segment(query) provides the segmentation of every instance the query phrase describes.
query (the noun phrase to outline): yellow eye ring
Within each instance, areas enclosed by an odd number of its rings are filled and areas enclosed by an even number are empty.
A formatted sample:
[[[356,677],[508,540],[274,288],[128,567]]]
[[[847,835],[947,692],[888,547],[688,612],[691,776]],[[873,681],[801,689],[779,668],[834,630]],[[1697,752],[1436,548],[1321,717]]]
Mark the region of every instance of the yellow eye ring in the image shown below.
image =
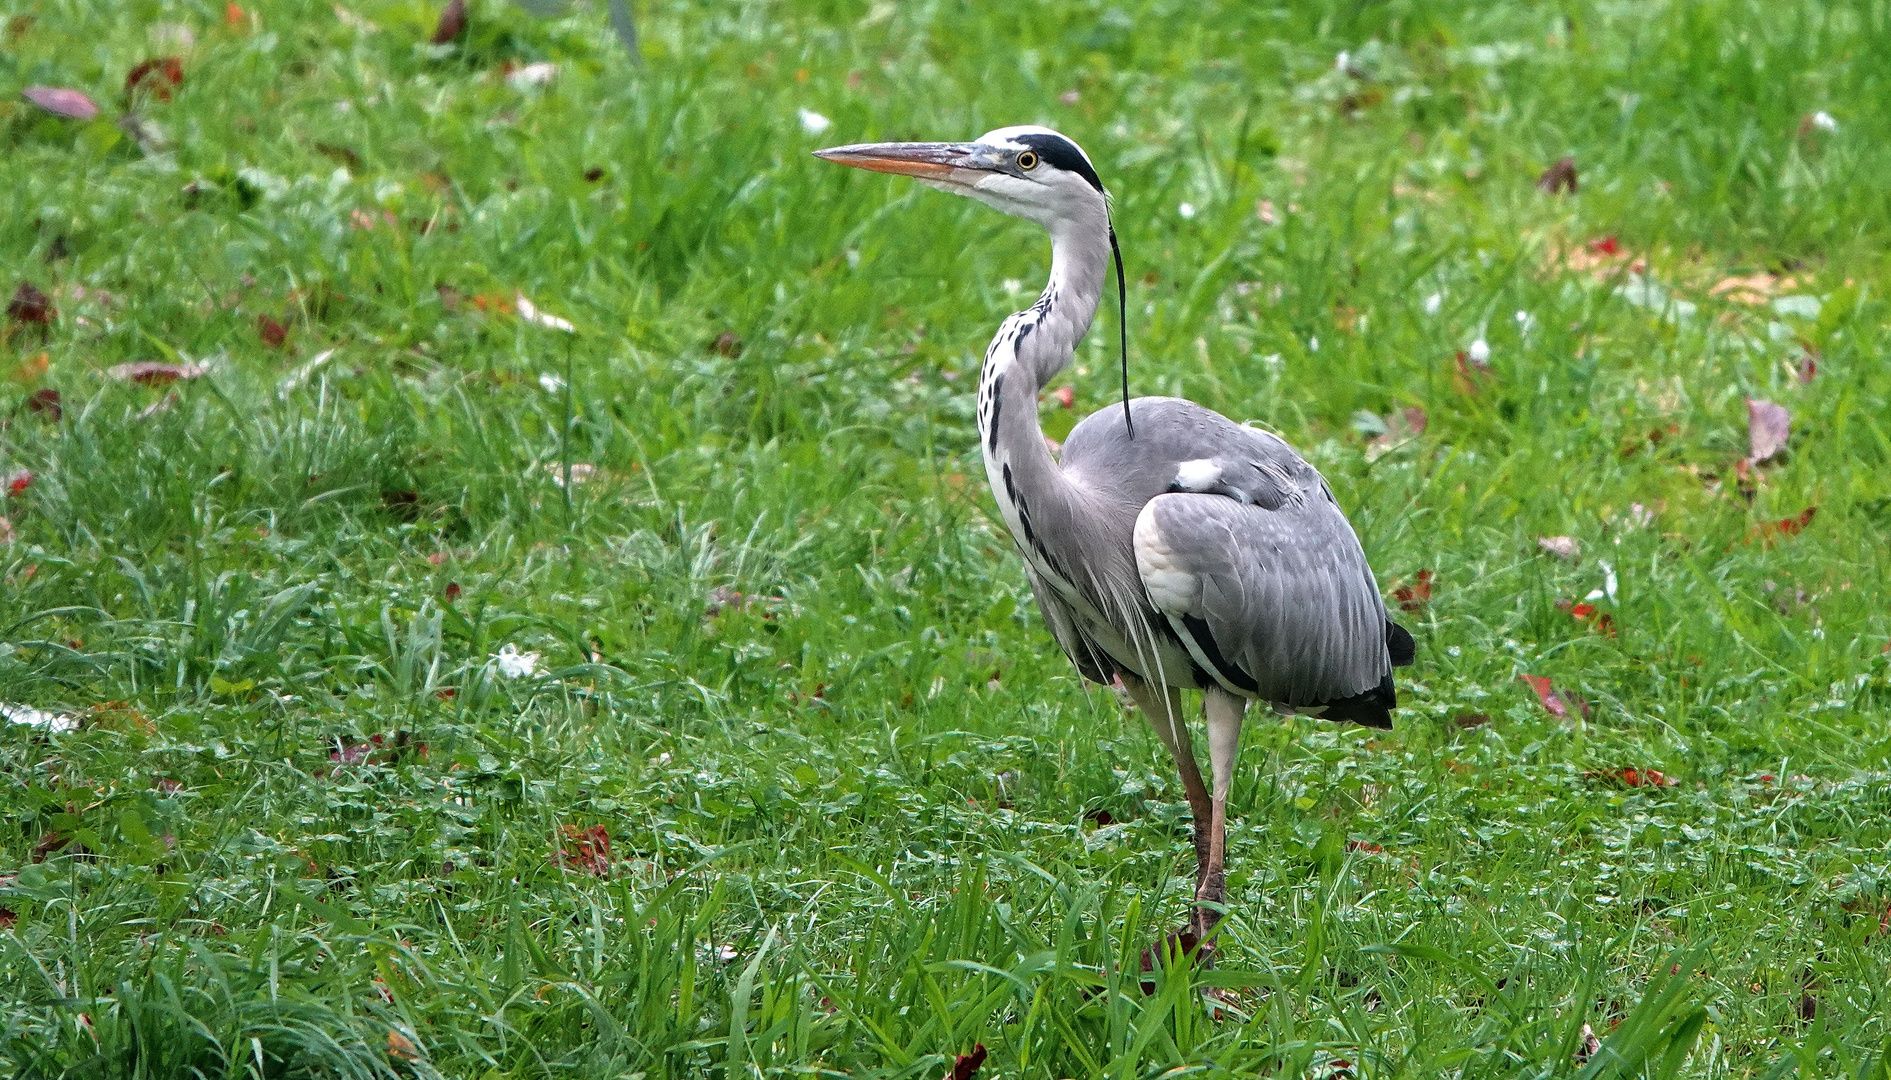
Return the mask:
[[[1038,157],[1033,151],[1027,150],[1019,154],[1016,160],[1019,169],[1028,171],[1035,168],[1038,163]]]

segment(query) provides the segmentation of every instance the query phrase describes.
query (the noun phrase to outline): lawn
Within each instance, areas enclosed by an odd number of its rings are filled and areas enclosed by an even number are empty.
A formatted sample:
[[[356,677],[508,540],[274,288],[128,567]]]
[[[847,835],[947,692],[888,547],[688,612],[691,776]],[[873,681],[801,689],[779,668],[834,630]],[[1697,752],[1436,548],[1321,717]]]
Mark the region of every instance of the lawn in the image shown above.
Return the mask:
[[[0,518],[0,1072],[23,1077],[944,1077],[982,1045],[981,1077],[1886,1077],[1891,1031],[1891,267],[1891,0],[979,4],[643,2],[640,64],[613,37],[602,1],[549,18],[499,0],[473,0],[458,38],[432,45],[440,6],[418,0],[16,0],[0,25]],[[1187,910],[1193,861],[1179,781],[1145,722],[1073,672],[1042,625],[977,463],[971,388],[991,330],[1036,294],[1049,251],[1035,227],[897,179],[831,167],[808,151],[861,139],[958,139],[1037,121],[1082,141],[1111,189],[1127,262],[1133,392],[1182,395],[1282,433],[1326,474],[1419,650],[1391,733],[1255,716],[1231,797],[1229,915],[1216,968],[1139,974],[1138,953]],[[1113,307],[1043,408],[1050,436],[1116,399]],[[84,92],[97,117],[58,116],[20,94],[34,85]]]

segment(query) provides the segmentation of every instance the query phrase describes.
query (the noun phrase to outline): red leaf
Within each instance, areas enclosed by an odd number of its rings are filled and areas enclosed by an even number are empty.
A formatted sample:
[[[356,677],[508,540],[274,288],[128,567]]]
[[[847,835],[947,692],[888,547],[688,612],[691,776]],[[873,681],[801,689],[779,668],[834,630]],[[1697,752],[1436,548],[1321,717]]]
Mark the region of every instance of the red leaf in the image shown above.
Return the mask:
[[[1748,398],[1750,452],[1747,460],[1756,465],[1764,463],[1776,457],[1788,444],[1790,429],[1790,414],[1786,408],[1766,400]]]
[[[268,314],[258,315],[257,326],[259,334],[267,345],[273,348],[280,348],[285,345],[288,335],[288,329]]]
[[[225,19],[228,26],[235,29],[243,28],[247,20],[247,16],[243,8],[231,0],[225,4]]]
[[[34,474],[29,470],[22,469],[17,471],[10,476],[6,485],[6,492],[9,497],[18,497],[28,490],[34,478]]]
[[[1587,620],[1590,616],[1594,615],[1596,610],[1593,604],[1582,602],[1572,604],[1569,610],[1572,617],[1579,620]]]
[[[596,825],[582,831],[575,826],[567,825],[561,827],[562,835],[569,845],[558,848],[555,858],[567,869],[604,877],[609,876],[611,860],[608,833],[605,825]]]
[[[22,95],[27,101],[52,114],[71,119],[86,121],[94,119],[99,114],[99,107],[85,93],[67,88],[34,86],[23,89]]]
[[[1594,254],[1608,256],[1614,256],[1618,254],[1620,249],[1617,239],[1612,235],[1588,242],[1587,249]]]
[[[1423,608],[1432,596],[1434,575],[1430,569],[1421,569],[1417,574],[1415,584],[1398,586],[1394,590],[1394,596],[1402,610],[1415,612]]]
[[[1074,388],[1070,386],[1063,386],[1053,391],[1052,395],[1061,408],[1068,409],[1074,407]]]
[[[22,282],[18,287],[6,310],[7,315],[17,322],[50,325],[57,317],[57,311],[49,297],[31,283]]]
[[[1612,614],[1606,612],[1601,614],[1594,624],[1595,630],[1610,638],[1617,637],[1617,632]]]
[[[158,386],[182,379],[196,379],[206,372],[201,366],[187,363],[178,364],[150,361],[137,361],[116,365],[107,370],[106,374],[115,380],[133,382],[149,386]]]
[[[168,102],[172,96],[172,88],[182,83],[184,74],[179,57],[162,57],[144,60],[131,69],[125,80],[125,95],[130,97],[148,85],[154,97]]]
[[[1559,718],[1568,718],[1569,708],[1560,692],[1553,689],[1551,680],[1547,677],[1520,674],[1519,678],[1531,687],[1538,697],[1543,707],[1551,714]],[[1589,712],[1588,704],[1580,699],[1574,699],[1579,710],[1586,717]]]
[[[445,588],[444,593],[444,598],[449,602],[456,600],[460,597],[462,590],[460,585],[456,582],[449,582]]]
[[[467,17],[465,0],[450,0],[443,11],[430,41],[435,45],[447,44],[459,38],[466,29]]]
[[[1776,522],[1763,522],[1750,531],[1748,537],[1749,542],[1757,538],[1770,545],[1776,537],[1797,535],[1813,520],[1819,507],[1814,506],[1806,509],[1797,516],[1783,519]]]
[[[1536,185],[1539,190],[1547,194],[1556,194],[1560,191],[1572,194],[1576,192],[1578,187],[1578,177],[1576,165],[1573,157],[1564,157],[1545,170],[1537,180]]]
[[[985,1062],[988,1056],[986,1048],[981,1043],[977,1043],[970,1054],[958,1055],[951,1070],[947,1075],[946,1080],[971,1080]]]
[[[1370,854],[1384,853],[1383,847],[1375,843],[1363,841],[1348,840],[1344,848],[1349,852],[1358,852]]]
[[[60,394],[56,389],[44,388],[34,392],[27,397],[26,404],[29,411],[40,414],[49,420],[58,421],[63,417]]]

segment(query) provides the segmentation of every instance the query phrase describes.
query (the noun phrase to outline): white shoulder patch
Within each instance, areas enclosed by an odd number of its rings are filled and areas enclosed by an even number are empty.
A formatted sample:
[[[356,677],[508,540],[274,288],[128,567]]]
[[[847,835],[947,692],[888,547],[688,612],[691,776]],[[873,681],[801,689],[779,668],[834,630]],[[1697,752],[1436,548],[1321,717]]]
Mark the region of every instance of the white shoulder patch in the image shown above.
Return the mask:
[[[1201,493],[1208,491],[1221,479],[1222,469],[1210,459],[1196,459],[1179,463],[1175,481],[1175,486],[1184,491]]]
[[[1181,616],[1193,610],[1199,600],[1201,585],[1199,577],[1190,571],[1165,541],[1156,522],[1155,499],[1140,511],[1133,533],[1133,545],[1139,573],[1152,604],[1166,615]]]

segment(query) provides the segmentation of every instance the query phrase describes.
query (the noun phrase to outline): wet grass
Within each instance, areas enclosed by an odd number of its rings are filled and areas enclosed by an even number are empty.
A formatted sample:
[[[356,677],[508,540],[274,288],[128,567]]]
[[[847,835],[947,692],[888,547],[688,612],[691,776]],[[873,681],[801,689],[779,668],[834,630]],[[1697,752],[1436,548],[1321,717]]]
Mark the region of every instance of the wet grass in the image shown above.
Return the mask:
[[[1891,8],[1880,0],[1812,5],[642,5],[643,67],[609,38],[601,4],[550,21],[480,2],[459,45],[427,47],[437,10],[419,3],[123,4],[40,1],[17,9],[0,47],[4,86],[76,86],[105,107],[89,124],[0,104],[0,286],[34,283],[59,309],[50,327],[10,322],[0,354],[0,468],[32,475],[0,504],[0,699],[79,717],[78,731],[0,730],[0,1056],[17,1076],[938,1076],[980,1043],[987,1076],[1882,1076],[1891,939],[1890,376],[1884,364],[1891,185]],[[1083,686],[1048,639],[978,477],[969,386],[992,326],[1034,292],[1047,252],[1031,227],[893,180],[822,166],[807,150],[864,138],[960,138],[1009,122],[1048,122],[1086,144],[1112,190],[1129,265],[1135,391],[1182,394],[1281,431],[1327,473],[1389,591],[1432,571],[1433,595],[1404,616],[1421,645],[1391,734],[1266,719],[1250,724],[1235,787],[1225,956],[1214,973],[1138,975],[1137,954],[1186,908],[1189,824],[1161,746],[1108,692]],[[1053,436],[1115,393],[1106,336],[1082,346]],[[1742,472],[1749,396],[1792,410],[1787,453]],[[201,363],[205,376],[151,388],[104,374],[129,360]],[[179,55],[175,93],[121,96],[133,63]],[[1368,443],[1394,409],[1425,414],[1412,439]],[[1577,190],[1546,195],[1534,181],[1569,155]],[[1552,716],[1519,675],[1549,677],[1568,716]],[[514,85],[502,71],[555,62],[548,85]],[[520,318],[521,293],[575,333]],[[1543,554],[1539,536],[1573,538],[1574,561]]]

